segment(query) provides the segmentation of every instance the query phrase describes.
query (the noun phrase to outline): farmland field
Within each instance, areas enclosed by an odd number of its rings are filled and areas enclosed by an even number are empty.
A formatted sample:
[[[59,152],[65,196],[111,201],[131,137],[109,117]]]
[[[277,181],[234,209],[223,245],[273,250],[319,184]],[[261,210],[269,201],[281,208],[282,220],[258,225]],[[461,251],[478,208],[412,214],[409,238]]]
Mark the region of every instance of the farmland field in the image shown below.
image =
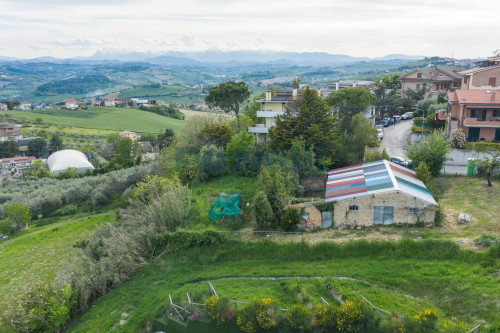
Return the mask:
[[[84,217],[63,219],[62,221],[39,229],[21,236],[4,241],[0,245],[0,298],[11,293],[19,287],[28,276],[45,281],[50,281],[58,270],[62,261],[75,253],[77,249],[73,247],[74,243],[85,238],[88,235],[99,225],[104,222],[113,222],[115,214],[111,213],[104,213],[102,214]]]
[[[49,109],[38,111],[9,111],[15,118],[24,118],[30,120],[35,120],[40,117],[43,122],[68,125],[81,128],[121,131],[128,130],[143,133],[157,133],[171,127],[177,133],[184,127],[185,123],[183,120],[174,119],[162,116],[150,112],[134,109],[97,107],[89,110],[79,110]]]

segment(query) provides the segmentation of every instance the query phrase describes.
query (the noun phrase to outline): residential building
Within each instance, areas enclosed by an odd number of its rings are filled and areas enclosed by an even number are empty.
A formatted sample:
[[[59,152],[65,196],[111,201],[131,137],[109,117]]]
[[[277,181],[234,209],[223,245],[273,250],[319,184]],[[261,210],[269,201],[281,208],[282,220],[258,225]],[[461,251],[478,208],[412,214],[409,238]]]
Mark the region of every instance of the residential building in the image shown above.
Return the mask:
[[[354,87],[364,87],[368,89],[375,83],[371,81],[353,80],[338,80],[333,83],[328,84],[328,87],[320,90],[318,92],[319,95],[323,98],[327,97],[331,92],[340,90],[341,89],[349,88]]]
[[[104,106],[109,107],[115,107],[116,105],[116,103],[115,98],[109,98],[104,101]]]
[[[169,104],[167,103],[162,100],[156,100],[156,104],[159,106],[165,106]]]
[[[0,123],[0,141],[17,140],[21,139],[22,137],[22,130],[18,129],[15,129],[15,124],[11,123]]]
[[[496,90],[500,90],[500,55],[499,57],[489,58],[485,60],[478,62],[478,66],[471,69],[459,72],[458,74],[462,75],[461,89],[479,89]]]
[[[419,223],[432,224],[434,221],[437,204],[435,200],[422,182],[416,178],[414,171],[385,160],[381,160],[332,170],[328,172],[325,195],[325,202],[334,202],[334,225],[370,226],[374,225],[411,224]]]
[[[146,99],[135,98],[131,98],[131,100],[134,104],[139,105],[148,104],[148,100]]]
[[[464,132],[469,142],[484,141],[500,141],[500,91],[480,89],[461,89],[448,92],[448,116],[446,129],[448,134],[455,128],[461,128]]]
[[[31,110],[32,104],[24,101],[22,102],[21,102],[19,106],[16,107],[16,109],[20,110],[27,111]]]
[[[125,137],[132,139],[133,141],[137,141],[140,137],[137,133],[129,131],[123,131],[118,135],[122,138],[126,138]]]
[[[78,105],[75,99],[68,99],[64,100],[64,108],[72,110],[74,110],[78,109]]]
[[[445,95],[449,91],[447,90],[460,88],[462,76],[459,73],[459,69],[455,67],[430,67],[426,68],[416,68],[411,72],[401,77],[402,88],[401,89],[401,96],[404,97],[407,90],[410,89],[416,92],[425,86],[429,89],[425,94],[425,98],[437,98],[441,95]]]
[[[4,103],[0,103],[0,111],[7,111],[8,109],[8,105]]]
[[[22,156],[24,157],[13,157],[0,159],[0,167],[3,169],[7,169],[14,168],[23,169],[28,167],[32,165],[32,164],[36,159],[36,157],[26,157]]]
[[[248,128],[248,132],[256,135],[257,144],[263,143],[269,139],[269,129],[275,125],[275,120],[277,116],[284,114],[286,105],[293,101],[302,94],[302,90],[298,88],[291,89],[281,89],[277,91],[275,96],[272,96],[272,92],[270,90],[266,91],[264,99],[257,100],[261,105],[260,109],[257,113],[257,117],[265,119],[263,124],[257,124]]]

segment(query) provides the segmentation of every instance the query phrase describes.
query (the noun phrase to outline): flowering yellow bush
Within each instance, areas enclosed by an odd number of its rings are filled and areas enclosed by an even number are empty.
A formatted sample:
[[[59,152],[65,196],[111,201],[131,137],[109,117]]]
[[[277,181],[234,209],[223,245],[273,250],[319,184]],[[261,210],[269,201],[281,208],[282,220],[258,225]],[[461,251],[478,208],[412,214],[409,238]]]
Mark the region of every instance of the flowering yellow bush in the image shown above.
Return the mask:
[[[349,300],[348,300],[337,310],[337,329],[341,332],[359,332],[358,326],[364,318],[363,314],[361,310],[361,303],[355,303]]]
[[[429,331],[433,329],[435,329],[437,323],[438,317],[438,315],[436,311],[431,309],[423,309],[419,314],[415,315],[412,319],[416,327],[423,331]]]
[[[259,328],[267,330],[277,326],[277,321],[276,317],[278,309],[276,304],[269,296],[268,298],[254,299],[251,304],[245,307],[238,312],[237,319],[237,323],[241,330],[248,333],[255,332]]]
[[[326,306],[322,304],[316,307],[315,312],[316,324],[317,322],[318,326],[325,327],[334,327],[336,323],[336,314],[335,310],[331,307],[330,306]]]
[[[443,331],[449,333],[465,333],[469,331],[469,324],[463,321],[458,320],[457,318],[452,317],[448,320],[445,320],[442,325]]]
[[[289,311],[285,312],[283,316],[283,320],[282,324],[286,331],[304,331],[308,329],[312,326],[314,317],[313,313],[306,307],[302,305],[294,305]]]

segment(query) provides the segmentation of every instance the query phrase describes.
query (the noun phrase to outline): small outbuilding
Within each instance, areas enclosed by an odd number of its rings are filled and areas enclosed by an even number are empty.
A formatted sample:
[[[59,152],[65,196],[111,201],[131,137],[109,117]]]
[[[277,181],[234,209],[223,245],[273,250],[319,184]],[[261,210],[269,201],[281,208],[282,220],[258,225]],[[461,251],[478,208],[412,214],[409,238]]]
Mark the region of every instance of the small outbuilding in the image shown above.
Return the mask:
[[[48,167],[52,174],[56,175],[69,169],[70,168],[74,169],[78,173],[83,173],[87,170],[93,170],[94,168],[92,164],[88,160],[86,156],[82,152],[75,150],[60,150],[50,155],[47,160]]]
[[[336,169],[329,171],[326,185],[325,202],[334,202],[334,225],[347,225],[362,226],[423,223],[428,224],[434,222],[437,203],[425,186],[416,176],[414,171],[391,162],[383,160]]]

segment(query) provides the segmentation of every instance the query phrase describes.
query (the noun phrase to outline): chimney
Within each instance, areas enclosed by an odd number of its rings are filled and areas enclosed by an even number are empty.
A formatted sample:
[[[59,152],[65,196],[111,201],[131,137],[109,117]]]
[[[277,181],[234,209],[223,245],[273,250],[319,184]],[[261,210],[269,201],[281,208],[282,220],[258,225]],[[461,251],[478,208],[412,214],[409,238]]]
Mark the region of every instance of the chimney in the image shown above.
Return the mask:
[[[267,90],[266,93],[266,95],[265,100],[267,101],[271,101],[272,94],[271,90]]]
[[[294,87],[293,89],[292,98],[295,100],[297,97],[298,92],[298,88]]]
[[[336,86],[335,90],[338,91],[339,89],[339,81],[336,81]]]

